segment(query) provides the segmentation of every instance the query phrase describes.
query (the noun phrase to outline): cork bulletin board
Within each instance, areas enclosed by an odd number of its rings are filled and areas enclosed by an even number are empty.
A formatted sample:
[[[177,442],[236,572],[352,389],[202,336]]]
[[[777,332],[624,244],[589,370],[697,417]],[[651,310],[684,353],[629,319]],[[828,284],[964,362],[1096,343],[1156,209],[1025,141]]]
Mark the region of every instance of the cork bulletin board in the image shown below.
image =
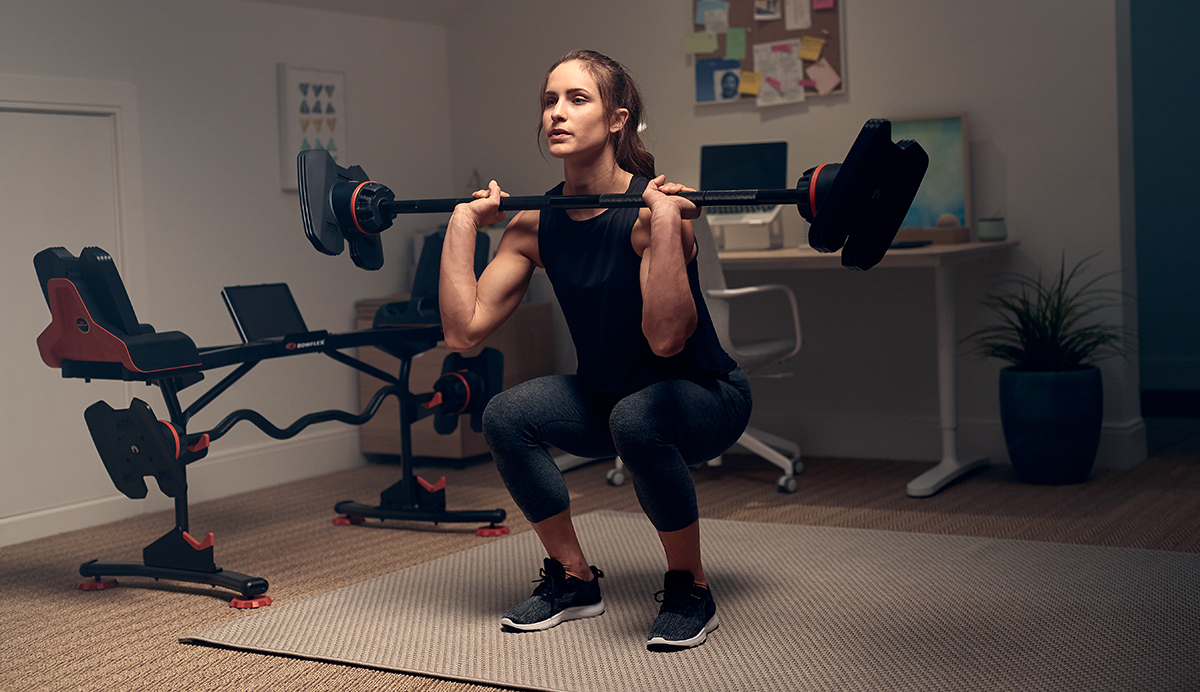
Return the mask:
[[[763,108],[845,93],[845,39],[843,29],[843,0],[692,0],[694,23],[687,40],[687,51],[695,56],[696,104],[710,104],[752,101]]]

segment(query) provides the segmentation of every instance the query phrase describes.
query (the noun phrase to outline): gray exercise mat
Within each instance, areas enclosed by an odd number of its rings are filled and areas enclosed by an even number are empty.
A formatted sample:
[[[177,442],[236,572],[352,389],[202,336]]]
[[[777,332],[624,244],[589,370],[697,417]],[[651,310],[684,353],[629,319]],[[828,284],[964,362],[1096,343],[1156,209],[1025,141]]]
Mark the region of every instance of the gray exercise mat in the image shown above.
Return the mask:
[[[510,687],[561,691],[844,690],[1193,690],[1200,676],[1200,554],[823,527],[702,520],[702,540],[721,625],[703,646],[677,653],[647,652],[644,637],[658,609],[651,595],[660,588],[665,561],[654,530],[643,515],[603,511],[576,517],[577,532],[590,559],[607,574],[601,584],[608,611],[598,618],[569,622],[542,633],[508,633],[498,623],[508,606],[529,596],[544,554],[533,532],[493,540],[474,548],[293,603],[267,608],[181,639],[185,641]]]

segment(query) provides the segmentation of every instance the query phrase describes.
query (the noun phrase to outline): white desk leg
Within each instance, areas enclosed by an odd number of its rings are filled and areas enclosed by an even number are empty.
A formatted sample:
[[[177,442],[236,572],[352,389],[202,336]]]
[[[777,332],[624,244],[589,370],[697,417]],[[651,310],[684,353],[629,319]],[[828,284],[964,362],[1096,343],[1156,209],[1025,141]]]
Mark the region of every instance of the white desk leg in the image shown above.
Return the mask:
[[[949,265],[940,264],[935,267],[935,293],[938,348],[940,421],[942,433],[942,458],[939,464],[907,483],[907,495],[914,497],[927,497],[936,493],[953,480],[988,463],[987,458],[966,462],[960,461],[957,456],[957,410],[955,361],[956,339],[954,325],[954,307],[952,279]]]

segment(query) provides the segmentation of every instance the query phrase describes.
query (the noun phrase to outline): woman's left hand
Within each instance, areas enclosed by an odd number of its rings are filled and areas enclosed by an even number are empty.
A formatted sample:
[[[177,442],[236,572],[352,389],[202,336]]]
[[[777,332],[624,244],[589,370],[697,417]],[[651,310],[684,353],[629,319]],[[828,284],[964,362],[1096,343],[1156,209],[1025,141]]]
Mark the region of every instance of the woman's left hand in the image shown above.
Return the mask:
[[[678,210],[682,219],[696,219],[700,214],[700,209],[688,199],[677,195],[681,192],[694,192],[695,190],[678,183],[666,182],[666,175],[660,175],[648,183],[643,195],[643,200],[652,212],[658,207],[665,204],[675,206]]]

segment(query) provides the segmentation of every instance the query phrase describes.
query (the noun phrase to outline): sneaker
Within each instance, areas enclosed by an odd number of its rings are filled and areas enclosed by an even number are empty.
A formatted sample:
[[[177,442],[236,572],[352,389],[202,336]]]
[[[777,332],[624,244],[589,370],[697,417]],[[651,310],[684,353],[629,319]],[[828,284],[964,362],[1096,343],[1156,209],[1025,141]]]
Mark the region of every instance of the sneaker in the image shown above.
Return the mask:
[[[688,570],[673,570],[666,573],[664,579],[664,589],[655,594],[655,599],[662,604],[659,613],[650,630],[646,648],[653,651],[668,651],[685,649],[702,644],[709,633],[717,628],[719,624],[714,601],[709,590],[695,584],[693,576]]]
[[[544,566],[540,571],[540,584],[534,591],[530,598],[510,608],[501,619],[501,624],[505,627],[522,631],[538,631],[548,629],[565,621],[598,616],[604,612],[605,606],[601,596],[598,580],[604,575],[597,567],[590,567],[594,577],[590,583],[566,574],[562,562],[549,558],[544,558]]]

